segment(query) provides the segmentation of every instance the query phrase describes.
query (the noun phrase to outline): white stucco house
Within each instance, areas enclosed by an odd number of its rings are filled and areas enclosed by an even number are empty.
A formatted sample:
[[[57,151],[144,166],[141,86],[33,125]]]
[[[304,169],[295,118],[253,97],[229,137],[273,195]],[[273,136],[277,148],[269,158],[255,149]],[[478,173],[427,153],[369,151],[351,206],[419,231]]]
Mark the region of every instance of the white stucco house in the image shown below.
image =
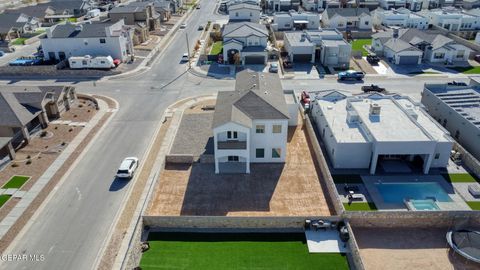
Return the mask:
[[[238,59],[242,65],[249,64],[266,64],[268,54],[267,50],[268,36],[268,32],[265,26],[260,24],[248,22],[239,22],[235,23],[228,23],[223,30],[223,52],[224,62],[227,64],[234,64]]]
[[[419,13],[420,15],[425,17],[429,20],[429,24],[433,25],[452,31],[459,31],[474,30],[480,28],[480,17],[470,14],[468,14],[459,9],[451,7],[449,8],[438,9],[430,10],[424,10]]]
[[[301,31],[289,32],[285,32],[284,41],[284,46],[290,60],[291,61],[296,63],[300,62],[321,63],[323,66],[348,68],[352,51],[351,44],[344,40],[342,33],[335,29],[322,29],[318,30]]]
[[[294,10],[298,10],[298,9],[300,5],[300,0],[267,0],[269,1],[265,1],[267,5],[266,4],[266,9],[275,12],[285,11]]]
[[[379,0],[379,6],[384,9],[386,10],[402,8],[406,7],[406,0]]]
[[[412,29],[395,29],[392,31],[380,32],[372,35],[372,49],[378,54],[384,56],[394,64],[403,65],[416,65],[422,62],[439,63],[447,63],[463,62],[467,61],[472,49],[457,43],[455,41],[443,35],[433,31],[428,32],[424,30]]]
[[[75,24],[68,23],[55,25],[47,29],[46,37],[40,39],[42,47],[46,60],[64,60],[74,56],[83,56],[87,55],[94,56],[110,56],[115,59],[119,59],[126,62],[134,53],[132,37],[134,29],[125,25],[122,19],[117,22]]]
[[[327,6],[327,1],[325,0],[305,0],[301,2],[301,4],[304,10],[312,12],[317,11],[315,12],[319,12],[324,11]]]
[[[368,8],[327,8],[323,14],[321,18],[322,26],[325,28],[336,28],[340,30],[371,30],[372,26],[372,19]]]
[[[414,28],[422,30],[428,28],[429,24],[428,19],[413,12],[405,8],[401,8],[396,10],[390,10],[376,9],[373,13],[372,19],[374,26],[385,26],[389,27],[394,26],[405,28]]]
[[[246,3],[237,3],[239,4],[234,4],[229,7],[229,20],[230,22],[241,21],[247,21],[255,23],[259,23],[260,19],[261,8],[257,5],[254,5]]]
[[[312,102],[311,113],[321,138],[325,145],[327,154],[334,168],[339,169],[369,169],[371,174],[375,174],[378,167],[382,166],[383,162],[395,160],[408,163],[427,174],[431,168],[443,168],[447,166],[453,144],[453,140],[447,131],[425,112],[422,105],[413,101],[408,97],[383,95],[378,93],[353,96],[348,92],[330,90],[310,93],[310,97],[314,97]]]
[[[289,118],[297,118],[298,105],[292,104],[288,105],[279,78],[277,74],[254,72],[250,70],[245,70],[237,74],[236,78],[235,91],[220,91],[217,96],[213,121],[215,173],[250,173],[250,163],[282,163],[286,161]],[[289,106],[293,106],[294,110],[289,110]]]
[[[311,30],[320,28],[320,17],[318,13],[308,12],[297,12],[292,10],[288,12],[278,12],[274,14],[273,21],[271,24],[272,28],[276,31],[295,30],[302,30],[307,29]]]

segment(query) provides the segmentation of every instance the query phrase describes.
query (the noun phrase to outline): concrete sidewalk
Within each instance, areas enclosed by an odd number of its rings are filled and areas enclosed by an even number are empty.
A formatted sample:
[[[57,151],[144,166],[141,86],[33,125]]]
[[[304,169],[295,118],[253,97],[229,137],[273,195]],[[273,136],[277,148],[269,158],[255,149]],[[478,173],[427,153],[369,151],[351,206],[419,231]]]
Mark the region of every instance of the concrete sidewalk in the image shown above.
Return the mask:
[[[23,194],[21,199],[2,221],[0,223],[0,239],[4,238],[3,237],[23,214],[37,196],[48,183],[65,162],[75,151],[78,145],[80,145],[109,109],[108,105],[105,101],[98,99],[99,110],[95,115],[73,140],[35,183],[30,189]]]

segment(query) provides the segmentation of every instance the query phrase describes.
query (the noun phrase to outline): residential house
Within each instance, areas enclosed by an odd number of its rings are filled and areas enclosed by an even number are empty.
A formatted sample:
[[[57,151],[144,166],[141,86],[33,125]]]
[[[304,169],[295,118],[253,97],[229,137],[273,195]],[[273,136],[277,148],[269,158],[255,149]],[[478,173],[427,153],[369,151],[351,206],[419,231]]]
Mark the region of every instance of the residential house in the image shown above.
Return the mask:
[[[428,19],[417,14],[405,8],[403,8],[396,10],[388,10],[378,9],[373,12],[373,25],[378,27],[383,26],[391,27],[394,26],[406,28],[414,28],[422,30],[424,29],[428,29],[429,24]]]
[[[298,105],[294,104],[287,104],[280,80],[277,74],[254,72],[250,70],[245,70],[237,74],[236,78],[235,91],[220,91],[217,96],[213,121],[215,168],[215,173],[229,173],[233,172],[250,173],[250,163],[282,163],[286,161],[287,147],[287,138],[289,122],[292,117],[297,117]]]
[[[429,31],[414,29],[393,29],[393,31],[382,32],[372,35],[372,48],[376,53],[385,57],[395,64],[404,65],[416,65],[421,63],[422,61],[432,63],[446,63],[464,62],[468,60],[471,50],[467,47],[458,43],[451,39],[441,34],[434,31]]]
[[[274,12],[286,11],[293,10],[298,11],[300,4],[300,0],[267,0],[267,9]]]
[[[386,10],[392,9],[405,8],[406,6],[406,0],[379,0],[379,6]]]
[[[304,12],[297,12],[292,10],[288,12],[279,12],[275,13],[271,26],[275,31],[296,30],[302,30],[307,29],[312,30],[320,28],[320,17],[318,13]]]
[[[10,159],[14,159],[15,155],[14,149],[23,143],[29,143],[32,134],[48,125],[50,119],[54,119],[60,117],[64,111],[69,110],[72,102],[76,99],[75,87],[66,86],[49,86],[25,87],[10,86],[0,88],[0,161],[6,155],[10,156]]]
[[[40,23],[38,19],[34,17],[31,17],[25,14],[21,13],[4,13],[0,15],[0,41],[8,40],[6,41],[12,40],[19,37],[23,34],[33,32],[39,27]]]
[[[226,64],[266,64],[268,54],[267,50],[268,32],[264,25],[248,22],[239,22],[235,23],[229,23],[223,27],[223,58]]]
[[[23,13],[31,17],[38,18],[42,24],[46,24],[47,25],[61,21],[74,18],[78,18],[86,14],[86,13],[91,7],[88,1],[72,0],[67,1],[53,1],[45,3],[41,3],[31,6],[27,6],[16,9],[8,9],[3,13]]]
[[[311,30],[300,32],[285,32],[284,41],[284,47],[291,62],[308,62],[313,63],[317,62],[323,65],[323,66],[348,68],[351,56],[351,44],[344,40],[342,33],[335,29],[323,29],[319,30]]]
[[[423,7],[423,0],[406,0],[405,8],[411,11],[416,12],[421,11]]]
[[[386,161],[396,160],[405,162],[427,174],[431,168],[443,168],[447,167],[453,145],[453,141],[448,132],[425,112],[423,106],[408,97],[396,95],[391,96],[377,93],[352,96],[349,92],[330,90],[331,91],[310,92],[310,96],[313,100],[311,104],[311,114],[331,162],[332,166],[336,169],[369,169],[371,174],[375,174],[377,167]]]
[[[450,7],[454,6],[455,0],[423,0],[423,2],[422,6],[424,10],[426,9],[430,10],[433,9],[437,9],[446,7]]]
[[[325,10],[327,6],[327,1],[325,0],[306,0],[301,2],[301,4],[305,11],[316,12],[320,12]]]
[[[132,2],[125,6],[120,6],[116,7],[109,11],[109,18],[113,21],[117,21],[123,19],[126,25],[132,25],[142,24],[146,26],[149,31],[154,31],[160,27],[160,14],[157,13],[152,2]]]
[[[229,9],[230,6],[238,4],[248,4],[253,5],[260,6],[260,1],[258,0],[228,0],[220,2],[220,6],[219,9],[228,13]]]
[[[229,7],[229,20],[230,22],[241,21],[248,21],[254,23],[259,23],[260,19],[261,8],[257,5],[248,4],[244,3],[240,3],[238,4],[234,4]]]
[[[462,3],[462,8],[468,10],[473,9],[480,8],[480,0],[463,0]]]
[[[371,12],[379,7],[379,1],[375,0],[359,0],[354,2],[349,6],[352,7],[366,8],[369,9]],[[333,6],[332,7],[333,9]]]
[[[321,21],[324,28],[336,28],[340,30],[371,30],[372,26],[372,20],[370,12],[367,8],[327,8],[325,12],[322,15]]]
[[[419,13],[420,15],[425,17],[429,20],[429,24],[452,31],[460,31],[475,30],[480,27],[480,17],[465,13],[458,9],[452,8],[442,8],[444,9],[424,10]]]
[[[133,29],[125,25],[123,20],[116,22],[105,22],[81,24],[75,25],[70,23],[55,25],[46,30],[46,37],[41,38],[41,44],[46,60],[50,60],[54,61],[67,59],[72,56],[82,56],[86,55],[97,56],[110,56],[115,59],[119,59],[126,62],[134,54],[133,45]]]
[[[421,100],[424,106],[428,109],[428,113],[450,132],[457,142],[458,142],[477,159],[480,160],[480,82],[478,77],[472,77],[469,86],[463,86],[443,84],[437,83],[425,84]]]

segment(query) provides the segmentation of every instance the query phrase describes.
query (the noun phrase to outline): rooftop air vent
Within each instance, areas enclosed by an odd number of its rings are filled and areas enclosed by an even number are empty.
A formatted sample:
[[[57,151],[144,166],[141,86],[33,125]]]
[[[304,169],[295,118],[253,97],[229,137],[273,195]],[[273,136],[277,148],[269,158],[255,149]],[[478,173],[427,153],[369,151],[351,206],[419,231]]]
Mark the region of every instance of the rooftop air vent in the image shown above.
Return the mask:
[[[381,106],[379,104],[375,103],[371,103],[370,106],[370,115],[380,115],[381,110]]]

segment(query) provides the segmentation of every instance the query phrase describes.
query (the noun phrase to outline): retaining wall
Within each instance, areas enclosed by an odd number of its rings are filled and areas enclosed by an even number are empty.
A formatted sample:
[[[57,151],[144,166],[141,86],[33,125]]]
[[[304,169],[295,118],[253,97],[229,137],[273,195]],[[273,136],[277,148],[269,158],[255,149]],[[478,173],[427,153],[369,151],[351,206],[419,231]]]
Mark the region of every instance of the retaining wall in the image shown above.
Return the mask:
[[[143,238],[147,235],[144,232],[143,218],[140,218],[139,222],[135,228],[135,229],[129,244],[129,252],[127,252],[122,269],[136,269],[134,268],[139,266],[138,265],[140,261],[143,254],[142,251],[141,244],[141,242],[147,240]]]
[[[347,258],[351,269],[361,270],[365,269],[363,262],[361,257],[359,248],[355,238],[353,230],[348,221],[344,223],[347,227],[350,237],[347,243],[347,246],[351,253],[347,253]]]
[[[69,70],[71,69],[59,70],[57,69],[57,65],[46,65],[42,66],[0,66],[0,76],[16,76],[14,77],[23,76],[44,76],[49,77],[53,76],[78,77],[98,77],[118,74],[122,73],[120,71],[112,70]]]
[[[192,164],[194,161],[194,159],[193,155],[183,154],[169,154],[165,156],[166,163],[172,163],[176,164],[180,163],[181,164]]]
[[[459,144],[456,141],[453,146],[453,150],[454,150],[461,153],[461,157],[463,165],[466,167],[474,174],[480,179],[480,161],[479,161],[471,154],[464,148]]]

